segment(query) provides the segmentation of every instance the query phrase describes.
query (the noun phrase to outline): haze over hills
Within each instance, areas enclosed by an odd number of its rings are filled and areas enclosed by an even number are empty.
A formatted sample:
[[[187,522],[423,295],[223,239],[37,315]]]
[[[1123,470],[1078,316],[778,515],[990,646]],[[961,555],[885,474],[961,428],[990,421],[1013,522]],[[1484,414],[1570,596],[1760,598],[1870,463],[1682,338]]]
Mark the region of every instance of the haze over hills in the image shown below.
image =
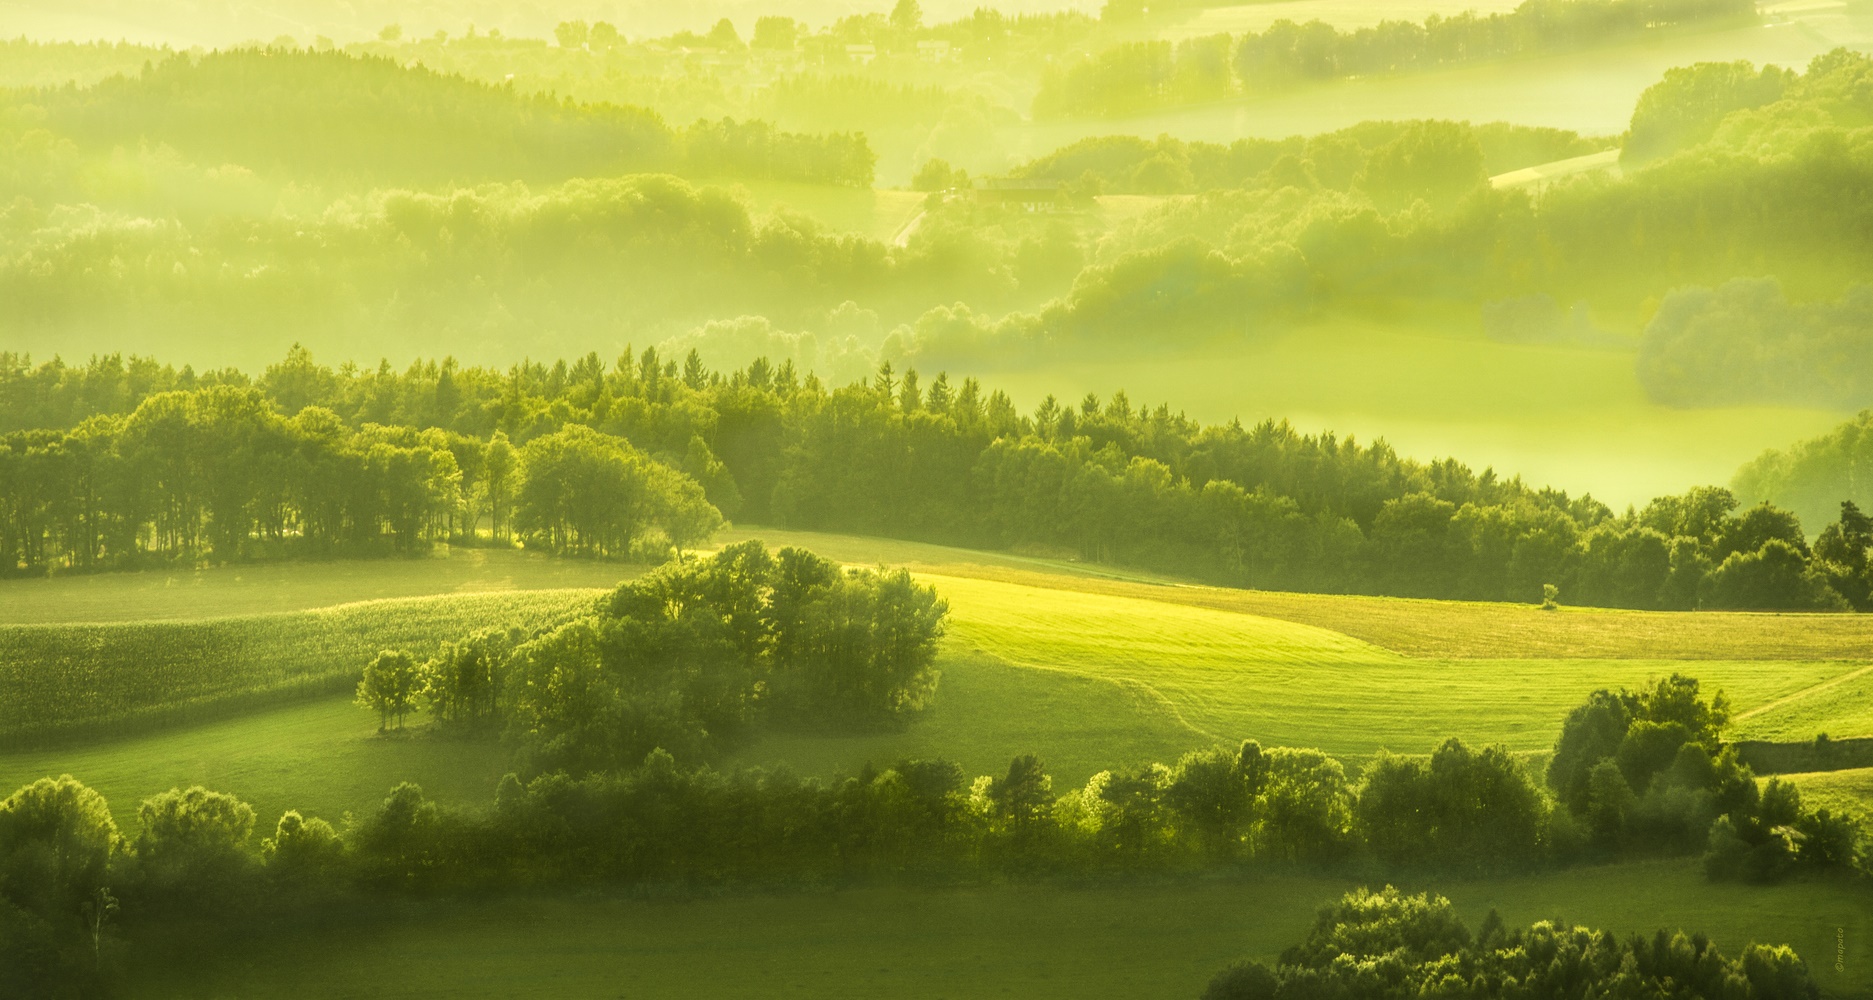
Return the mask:
[[[1583,996],[1873,1000],[1860,964],[1873,876],[1873,9],[1861,0],[1351,0],[1094,2],[497,0],[0,0],[0,996],[92,1000],[298,992],[363,996],[720,996],[1578,1000]]]

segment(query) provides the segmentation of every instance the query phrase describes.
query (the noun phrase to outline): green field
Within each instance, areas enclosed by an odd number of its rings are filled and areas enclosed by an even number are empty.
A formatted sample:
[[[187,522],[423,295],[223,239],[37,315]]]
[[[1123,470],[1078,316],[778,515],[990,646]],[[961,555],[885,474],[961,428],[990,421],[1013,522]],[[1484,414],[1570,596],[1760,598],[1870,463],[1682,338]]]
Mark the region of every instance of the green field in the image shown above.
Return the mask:
[[[424,725],[405,733],[379,734],[377,716],[346,697],[329,697],[179,729],[74,747],[0,754],[0,784],[9,790],[43,776],[73,774],[105,795],[120,826],[134,835],[137,806],[143,799],[171,788],[199,784],[240,797],[256,808],[259,832],[269,835],[280,814],[291,808],[338,823],[346,811],[362,812],[377,804],[399,781],[415,781],[440,802],[462,805],[485,804],[506,770],[506,752],[496,743],[443,738]]]
[[[1733,736],[1806,738],[1823,722],[1835,737],[1873,732],[1866,702],[1873,671],[1846,658],[1865,645],[1859,617],[1650,614],[1233,591],[1043,559],[846,536],[742,528],[725,536],[805,546],[848,562],[909,564],[952,602],[937,703],[905,729],[859,736],[767,731],[726,761],[830,776],[907,757],[950,757],[972,774],[997,774],[1016,752],[1039,752],[1063,790],[1102,768],[1171,760],[1187,749],[1249,737],[1273,744],[1319,746],[1357,763],[1379,747],[1421,753],[1446,734],[1537,753],[1550,745],[1564,713],[1590,689],[1685,670],[1728,691],[1743,714]],[[293,981],[312,994],[447,996],[613,996],[726,996],[961,996],[995,992],[1038,997],[1194,996],[1213,971],[1242,954],[1269,957],[1303,933],[1313,909],[1353,884],[1342,879],[1264,874],[1251,877],[1073,887],[1033,884],[913,892],[889,889],[652,902],[594,897],[412,907],[391,921],[239,946],[240,959],[204,954],[183,977],[141,980],[138,996],[239,996],[247,983]],[[449,738],[420,722],[405,734],[378,734],[375,715],[339,695],[77,748],[0,753],[0,786],[68,771],[101,790],[128,831],[140,799],[170,787],[201,783],[254,803],[264,831],[288,807],[334,820],[370,809],[395,782],[412,779],[445,804],[485,804],[507,763],[501,745]],[[144,622],[0,630],[9,642],[24,634],[181,635],[197,629],[249,630],[291,656],[246,655],[238,663],[307,664],[310,645],[276,638],[289,626],[371,647],[384,635],[367,627],[421,608],[438,632],[469,629],[497,607],[562,608],[594,590],[488,592],[486,586],[567,583],[566,573],[616,574],[618,568],[476,552],[398,565],[382,586],[431,596],[193,623],[258,599],[299,607],[341,598],[377,564],[321,564],[280,576],[256,599],[251,568],[203,570],[173,584],[134,575],[15,582],[8,592],[51,603],[69,593],[71,614],[139,616]],[[1873,929],[1855,886],[1802,882],[1766,888],[1707,883],[1689,861],[1585,869],[1513,879],[1422,884],[1450,895],[1474,923],[1493,905],[1513,922],[1557,915],[1623,932],[1682,927],[1704,930],[1731,948],[1747,940],[1788,941],[1809,956],[1830,954],[1836,927],[1856,942]],[[1794,776],[1813,803],[1852,809],[1873,798],[1866,771]],[[1842,992],[1865,982],[1812,961],[1822,985]],[[1748,659],[1801,649],[1842,658]],[[1669,647],[1701,659],[1656,660]]]
[[[1805,805],[1833,809],[1836,813],[1857,814],[1863,817],[1873,817],[1873,767],[1839,771],[1817,772],[1780,776],[1785,780],[1791,781],[1800,788]]]
[[[608,588],[642,571],[642,567],[588,560],[554,558],[519,550],[455,548],[428,558],[278,563],[196,569],[62,576],[49,579],[0,579],[0,625],[172,620],[301,611],[363,601],[435,595],[578,588]]]
[[[1240,591],[1110,578],[1085,567],[913,543],[747,528],[731,534],[802,546],[851,562],[909,564],[951,601],[954,622],[939,665],[944,675],[935,707],[902,730],[862,735],[767,733],[734,754],[733,765],[784,765],[824,777],[908,757],[950,756],[972,774],[998,772],[1015,753],[1038,752],[1062,782],[1076,784],[1101,768],[1171,760],[1187,749],[1253,737],[1268,745],[1316,746],[1355,763],[1379,749],[1421,754],[1448,734],[1536,754],[1551,745],[1565,712],[1597,686],[1635,685],[1677,670],[1728,692],[1739,714],[1733,736],[1766,740],[1873,735],[1873,671],[1851,660],[1867,639],[1860,616],[1684,615],[1576,610],[1551,615],[1516,606]],[[495,609],[538,617],[562,613],[593,590],[394,599],[316,611],[206,621],[0,629],[0,641],[72,662],[88,656],[134,679],[145,639],[181,660],[218,650],[228,680],[219,688],[167,690],[151,675],[140,696],[179,715],[221,697],[305,695],[313,701],[182,730],[75,749],[0,754],[0,784],[66,770],[97,783],[120,809],[168,785],[207,781],[265,806],[336,813],[368,806],[404,775],[467,802],[483,798],[501,771],[500,755],[454,754],[421,724],[412,736],[379,738],[372,713],[352,707],[342,693],[369,652],[388,645],[418,647],[483,626]],[[88,578],[98,608],[133,607],[148,618],[217,613],[247,598],[220,578],[252,572],[233,568],[199,572],[187,588],[151,588],[134,576]],[[357,565],[305,566],[298,589],[282,585],[274,599],[304,602],[335,595]],[[336,786],[311,767],[335,733],[358,761]],[[431,567],[435,590],[457,587],[467,571],[439,559],[404,565]],[[16,589],[71,587],[74,579],[19,582]],[[398,585],[424,590],[413,572]],[[1693,659],[1659,659],[1665,649]],[[16,725],[32,714],[19,702]]]
[[[405,649],[427,656],[442,642],[488,627],[536,629],[574,612],[598,593],[588,589],[480,593],[370,601],[313,610],[241,617],[50,625],[14,625],[0,628],[0,682],[10,694],[0,705],[0,739],[16,745],[55,738],[98,737],[231,714],[242,709],[351,689],[365,662],[382,649]]]
[[[916,891],[885,889],[666,901],[538,899],[481,903],[451,901],[386,924],[367,924],[239,947],[237,959],[218,953],[169,964],[174,971],[139,982],[138,996],[183,998],[243,995],[256,983],[290,983],[307,995],[337,998],[395,994],[413,997],[844,997],[945,998],[992,995],[1032,998],[1195,998],[1213,973],[1239,957],[1271,958],[1304,935],[1317,908],[1358,883],[1298,875],[1257,877],[1075,887],[1040,884]],[[1752,941],[1789,942],[1807,957],[1819,984],[1841,996],[1866,995],[1859,966],[1873,921],[1857,886],[1811,882],[1759,887],[1708,883],[1690,862],[1630,864],[1500,880],[1404,884],[1449,895],[1473,929],[1493,907],[1514,926],[1552,917],[1626,934],[1668,929],[1702,930],[1728,951]],[[1839,930],[1850,948],[1847,972],[1835,973],[1830,960]],[[162,944],[186,956],[205,945],[183,939]]]

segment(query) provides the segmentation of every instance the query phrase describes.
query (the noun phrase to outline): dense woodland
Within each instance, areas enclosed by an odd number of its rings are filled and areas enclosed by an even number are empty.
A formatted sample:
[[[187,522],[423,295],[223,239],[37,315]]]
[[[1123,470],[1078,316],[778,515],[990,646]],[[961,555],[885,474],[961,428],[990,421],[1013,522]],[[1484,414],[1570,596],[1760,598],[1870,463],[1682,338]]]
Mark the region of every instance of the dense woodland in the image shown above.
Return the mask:
[[[1511,13],[1432,15],[1421,24],[1387,19],[1373,27],[1344,31],[1316,19],[1303,25],[1284,18],[1258,33],[1130,43],[1112,48],[1045,76],[1032,108],[1037,117],[1124,115],[1162,106],[1226,98],[1240,92],[1257,93],[1343,77],[1397,74],[1471,62],[1502,59],[1582,48],[1673,26],[1717,19],[1754,18],[1755,5],[1743,0],[1527,0]],[[1106,5],[1107,16],[1127,8],[1135,15],[1151,5],[1134,0]]]
[[[1771,780],[1763,789],[1720,739],[1728,709],[1686,677],[1669,678],[1639,692],[1597,692],[1565,725],[1544,782],[1502,748],[1475,750],[1446,740],[1427,759],[1380,756],[1355,780],[1339,761],[1313,750],[1240,748],[1192,752],[1174,764],[1098,773],[1083,788],[1056,791],[1040,760],[1016,757],[1005,775],[969,779],[955,763],[906,761],[825,784],[782,771],[723,773],[682,763],[661,748],[627,770],[539,773],[525,748],[561,746],[565,730],[522,744],[524,769],[504,779],[491,808],[440,808],[414,784],[340,828],[292,810],[281,816],[258,856],[249,847],[259,817],[233,795],[179,788],[144,801],[134,842],[118,830],[102,797],[69,776],[30,783],[0,803],[0,969],[16,990],[61,978],[100,976],[101,944],[157,920],[287,923],[345,901],[594,884],[720,886],[838,885],[889,879],[916,883],[1006,875],[1177,872],[1223,865],[1402,872],[1509,872],[1591,858],[1700,854],[1711,878],[1771,881],[1802,871],[1865,879],[1865,830],[1825,810],[1805,810],[1793,785]],[[658,622],[696,636],[714,632],[730,661],[735,634],[788,604],[785,553],[773,565],[780,572],[751,608],[729,591],[663,605],[645,619],[641,600],[679,579],[627,585],[614,596],[611,622],[583,649],[567,647],[562,630],[515,647],[506,657],[519,718],[541,649],[604,673],[626,634]],[[1324,977],[1353,979],[1348,996],[1398,996],[1361,982],[1365,973],[1322,956],[1318,947],[1286,955],[1275,972],[1238,967],[1220,976],[1211,997],[1317,996],[1308,984]],[[1724,996],[1814,997],[1792,952],[1764,949],[1745,955],[1740,983]],[[593,707],[584,724],[623,750],[641,734],[642,716]],[[1568,950],[1620,957],[1612,940],[1563,935]],[[1648,977],[1684,948],[1673,941],[1660,954],[1628,947]],[[1478,956],[1485,985],[1516,965],[1502,954]],[[1443,938],[1423,943],[1455,955],[1470,942],[1447,926]],[[1397,900],[1357,904],[1381,930]],[[1551,971],[1630,972],[1583,962],[1578,953]],[[1400,981],[1424,974],[1410,963],[1373,970]],[[1719,981],[1730,977],[1716,959],[1691,963]],[[874,630],[860,645],[884,651],[887,635]],[[695,678],[652,673],[648,685]]]
[[[1564,603],[1637,608],[1843,609],[1868,606],[1873,521],[1838,499],[1816,542],[1793,513],[1764,503],[1744,509],[1729,489],[1705,487],[1625,511],[1446,459],[1427,463],[1401,457],[1384,444],[1302,434],[1285,424],[1199,426],[1165,405],[1134,405],[1124,394],[1067,405],[1049,397],[1030,414],[976,382],[881,369],[873,380],[833,389],[785,364],[714,373],[693,353],[679,365],[650,351],[610,367],[596,357],[496,371],[422,362],[405,371],[326,368],[300,350],[251,381],[236,371],[200,376],[144,360],[100,359],[82,369],[15,358],[0,369],[0,427],[37,427],[0,437],[0,548],[14,573],[402,549],[436,540],[503,541],[513,532],[546,549],[628,557],[639,538],[686,547],[707,538],[723,515],[751,522],[1056,554],[1259,588],[1538,602],[1553,585]]]

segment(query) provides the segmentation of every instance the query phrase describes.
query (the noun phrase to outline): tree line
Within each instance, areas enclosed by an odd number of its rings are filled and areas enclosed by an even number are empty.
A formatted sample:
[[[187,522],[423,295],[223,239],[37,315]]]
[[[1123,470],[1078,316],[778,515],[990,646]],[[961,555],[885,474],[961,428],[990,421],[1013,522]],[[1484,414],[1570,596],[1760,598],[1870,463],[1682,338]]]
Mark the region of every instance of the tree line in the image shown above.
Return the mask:
[[[497,524],[510,515],[467,442],[518,442],[530,463],[565,462],[553,476],[527,478],[526,530],[547,547],[628,555],[629,539],[602,537],[557,514],[555,484],[607,482],[574,474],[575,457],[613,437],[682,469],[716,510],[751,522],[1064,555],[1267,589],[1538,602],[1552,585],[1564,603],[1628,608],[1834,610],[1868,606],[1873,538],[1858,507],[1841,505],[1814,545],[1796,515],[1763,502],[1744,509],[1730,489],[1706,486],[1625,511],[1445,459],[1425,463],[1397,455],[1388,445],[1300,433],[1285,423],[1201,425],[1163,405],[1134,405],[1124,393],[1067,406],[1050,397],[1026,415],[1003,393],[883,367],[871,381],[828,390],[816,377],[761,360],[729,374],[710,370],[693,350],[680,365],[650,350],[609,367],[594,354],[571,364],[523,364],[504,372],[429,362],[405,370],[331,370],[300,350],[265,371],[251,390],[216,389],[281,423],[325,420],[338,427],[397,426],[412,439],[438,429],[457,449],[474,508],[454,523],[477,524],[484,508]],[[0,424],[26,422],[35,414],[81,418],[87,406],[129,406],[132,367],[150,387],[183,373],[107,360],[81,368],[17,363],[0,382]],[[47,462],[34,504],[13,500],[16,573],[34,548],[36,569],[85,565],[53,545],[90,488],[75,466]],[[13,460],[71,450],[89,431],[20,431],[6,438]],[[669,537],[690,544],[715,522],[691,503],[695,528],[671,512],[650,519]],[[593,484],[591,516],[604,520],[626,494]]]
[[[349,899],[612,884],[751,886],[1206,869],[1234,865],[1429,872],[1498,872],[1599,858],[1703,853],[1710,877],[1772,880],[1799,870],[1866,879],[1866,830],[1825,810],[1806,810],[1793,786],[1775,779],[1762,789],[1718,737],[1728,713],[1722,697],[1703,698],[1694,680],[1674,676],[1637,691],[1599,692],[1569,716],[1544,782],[1501,747],[1477,750],[1448,739],[1426,759],[1380,755],[1356,781],[1339,761],[1317,751],[1243,745],[1192,752],[1176,762],[1100,772],[1080,788],[1058,791],[1038,758],[1018,756],[1004,774],[971,779],[952,761],[911,760],[824,783],[781,770],[722,773],[654,749],[633,767],[614,757],[583,777],[558,770],[503,778],[492,805],[477,809],[444,808],[407,782],[345,828],[289,810],[253,853],[256,814],[235,797],[198,788],[173,790],[143,802],[134,842],[117,829],[103,797],[69,776],[29,783],[0,805],[0,947],[8,950],[0,972],[24,984],[89,978],[106,939],[157,921],[189,916],[259,922]],[[1278,982],[1310,966],[1289,956],[1272,975]],[[1228,978],[1267,977],[1237,968]]]
[[[1818,1000],[1820,993],[1801,957],[1788,947],[1749,943],[1732,959],[1701,934],[1659,931],[1649,940],[1637,933],[1622,940],[1609,932],[1544,920],[1526,928],[1510,928],[1493,909],[1473,934],[1446,898],[1426,893],[1407,895],[1389,885],[1376,892],[1361,887],[1321,910],[1303,942],[1284,950],[1274,967],[1252,960],[1239,961],[1215,975],[1201,1000],[1312,1000],[1319,997],[1373,1000],[1459,996],[1514,998],[1518,1000],[1568,1000],[1580,996],[1660,996],[1733,997],[1737,1000]]]
[[[1396,74],[1461,64],[1584,48],[1666,27],[1716,19],[1754,17],[1756,8],[1746,0],[1528,0],[1511,12],[1482,15],[1470,11],[1454,16],[1430,15],[1423,24],[1394,20],[1347,31],[1317,20],[1302,24],[1283,18],[1263,30],[1234,38],[1225,34],[1179,41],[1139,41],[1115,46],[1045,75],[1032,107],[1036,117],[1116,116],[1170,105],[1223,98],[1237,92],[1258,93],[1336,78]],[[1107,17],[1129,6],[1136,15],[1138,3],[1107,6]]]
[[[526,181],[665,171],[701,176],[764,178],[869,188],[876,158],[861,134],[803,135],[781,131],[764,122],[724,119],[673,128],[648,109],[608,103],[578,104],[378,57],[293,48],[238,48],[197,55],[182,53],[144,64],[139,73],[109,76],[89,86],[10,91],[3,103],[26,112],[40,127],[87,150],[100,151],[142,143],[161,144],[214,165],[233,163],[270,176],[391,186]]]
[[[708,538],[723,521],[695,479],[614,437],[574,424],[514,447],[503,434],[475,438],[434,427],[348,425],[329,409],[309,406],[285,417],[258,388],[224,385],[148,394],[127,414],[95,414],[70,430],[25,430],[0,436],[0,575],[135,568],[150,565],[413,553],[439,541],[506,542],[517,537],[547,551],[615,557],[655,557]]]

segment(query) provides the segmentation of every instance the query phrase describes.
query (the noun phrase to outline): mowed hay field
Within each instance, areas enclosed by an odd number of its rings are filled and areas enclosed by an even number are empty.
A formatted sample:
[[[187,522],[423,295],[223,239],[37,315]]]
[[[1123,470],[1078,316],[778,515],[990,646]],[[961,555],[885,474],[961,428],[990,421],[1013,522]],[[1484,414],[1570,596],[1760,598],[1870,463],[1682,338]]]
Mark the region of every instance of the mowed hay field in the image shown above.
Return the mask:
[[[1269,960],[1304,936],[1316,909],[1359,883],[1297,874],[1069,887],[1044,883],[928,890],[886,889],[654,901],[601,898],[469,901],[406,910],[397,920],[367,921],[276,941],[247,942],[221,953],[178,929],[160,970],[133,983],[133,996],[184,999],[246,995],[256,983],[292,982],[305,995],[336,998],[394,995],[409,997],[901,998],[915,1000],[995,995],[1052,1000],[1198,996],[1213,973],[1240,957]],[[1513,926],[1553,918],[1627,934],[1700,929],[1731,953],[1751,941],[1790,944],[1807,957],[1818,983],[1837,997],[1865,996],[1866,977],[1832,969],[1836,932],[1863,943],[1873,927],[1860,887],[1809,881],[1762,887],[1707,882],[1693,862],[1628,864],[1498,880],[1404,882],[1403,887],[1449,895],[1473,930],[1493,907]]]

